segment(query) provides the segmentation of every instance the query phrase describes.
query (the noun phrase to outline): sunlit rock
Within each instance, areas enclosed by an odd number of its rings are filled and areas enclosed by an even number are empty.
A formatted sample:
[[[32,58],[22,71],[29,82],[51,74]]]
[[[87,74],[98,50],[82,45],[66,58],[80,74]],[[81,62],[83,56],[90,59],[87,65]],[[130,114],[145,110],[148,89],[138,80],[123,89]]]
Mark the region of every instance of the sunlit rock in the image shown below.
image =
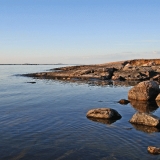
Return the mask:
[[[96,108],[98,109],[93,109],[88,111],[86,116],[89,118],[94,118],[109,119],[120,119],[121,117],[121,116],[116,110],[109,108]]]
[[[136,100],[140,100],[144,101],[155,100],[156,98],[159,93],[159,86],[157,82],[153,81],[144,81],[142,82],[141,82],[135,86],[131,89],[129,90],[128,95],[129,100],[131,99]]]
[[[159,117],[155,116],[150,114],[137,112],[138,113],[135,113],[132,117],[129,122],[135,124],[148,125],[146,126],[160,127],[160,121]]]
[[[159,148],[152,146],[148,146],[148,149],[147,149],[149,153],[154,154],[160,154],[160,148]]]

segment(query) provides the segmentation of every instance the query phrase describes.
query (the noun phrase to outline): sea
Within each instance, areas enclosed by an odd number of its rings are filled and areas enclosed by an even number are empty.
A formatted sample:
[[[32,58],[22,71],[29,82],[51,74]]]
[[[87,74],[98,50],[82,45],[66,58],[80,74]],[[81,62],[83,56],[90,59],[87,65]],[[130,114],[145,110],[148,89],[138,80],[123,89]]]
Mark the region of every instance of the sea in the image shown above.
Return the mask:
[[[22,76],[22,74],[48,71],[51,69],[64,66],[65,65],[0,65],[0,148],[0,160],[152,160],[150,159],[160,160],[160,155],[153,155],[147,152],[147,146],[153,146],[160,147],[160,133],[158,129],[147,128],[144,126],[140,126],[132,125],[129,121],[133,115],[137,112],[137,108],[136,108],[130,104],[124,105],[117,103],[120,99],[127,99],[128,90],[133,86],[117,85],[112,84],[106,85],[95,85],[91,84],[65,81],[48,79],[37,79],[35,78]],[[104,107],[115,109],[121,114],[122,118],[113,122],[89,119],[86,117],[86,113],[91,109],[98,108],[106,108]],[[157,108],[152,110],[152,114],[160,117],[160,110],[158,106]]]

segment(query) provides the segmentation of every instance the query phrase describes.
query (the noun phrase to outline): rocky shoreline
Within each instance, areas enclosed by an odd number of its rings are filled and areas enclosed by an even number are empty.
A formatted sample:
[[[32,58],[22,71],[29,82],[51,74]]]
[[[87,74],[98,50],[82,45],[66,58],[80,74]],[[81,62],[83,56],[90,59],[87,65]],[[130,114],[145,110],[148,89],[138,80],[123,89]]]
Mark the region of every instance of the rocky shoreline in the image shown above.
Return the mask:
[[[107,84],[111,83],[116,81],[125,82],[138,82],[148,80],[154,80],[158,82],[160,85],[160,59],[137,59],[133,60],[130,60],[114,62],[107,63],[103,64],[91,65],[87,65],[71,66],[56,68],[48,72],[26,74],[22,76],[26,76],[38,78],[63,80],[76,82],[77,81],[84,81],[82,82],[89,81],[95,81],[100,83],[102,82]]]

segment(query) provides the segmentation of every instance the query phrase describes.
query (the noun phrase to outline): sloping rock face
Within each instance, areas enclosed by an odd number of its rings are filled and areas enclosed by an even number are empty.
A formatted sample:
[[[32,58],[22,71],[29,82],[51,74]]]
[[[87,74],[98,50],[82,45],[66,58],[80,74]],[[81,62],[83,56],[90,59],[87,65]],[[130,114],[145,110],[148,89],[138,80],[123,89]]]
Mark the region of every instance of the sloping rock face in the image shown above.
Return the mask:
[[[139,112],[135,113],[132,117],[129,122],[135,124],[147,125],[148,126],[159,127],[160,125],[160,119],[157,117],[156,116],[145,113],[142,113]]]
[[[98,109],[93,109],[88,111],[86,116],[89,118],[94,118],[109,119],[120,119],[121,117],[121,116],[116,110],[109,108],[96,108]]]
[[[145,82],[141,82],[135,86],[131,89],[129,90],[128,95],[128,99],[133,100],[131,99],[136,100],[140,100],[144,101],[155,100],[157,96],[159,93],[159,86],[157,82],[153,81],[143,81]]]

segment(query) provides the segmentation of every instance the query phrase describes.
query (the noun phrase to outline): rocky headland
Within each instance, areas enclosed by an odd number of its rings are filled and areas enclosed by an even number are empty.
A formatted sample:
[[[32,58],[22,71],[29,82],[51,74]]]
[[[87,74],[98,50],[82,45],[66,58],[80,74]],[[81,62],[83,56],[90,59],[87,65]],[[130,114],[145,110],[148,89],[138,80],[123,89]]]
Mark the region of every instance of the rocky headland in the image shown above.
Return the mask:
[[[62,67],[53,69],[48,72],[25,74],[25,76],[35,77],[40,78],[54,79],[72,81],[94,81],[101,83],[107,84],[119,81],[124,82],[138,82],[146,80],[154,80],[158,82],[160,85],[160,59],[136,59],[134,60],[130,60],[114,62],[107,63],[94,65],[88,65],[70,66]],[[133,84],[134,85],[137,83]]]

